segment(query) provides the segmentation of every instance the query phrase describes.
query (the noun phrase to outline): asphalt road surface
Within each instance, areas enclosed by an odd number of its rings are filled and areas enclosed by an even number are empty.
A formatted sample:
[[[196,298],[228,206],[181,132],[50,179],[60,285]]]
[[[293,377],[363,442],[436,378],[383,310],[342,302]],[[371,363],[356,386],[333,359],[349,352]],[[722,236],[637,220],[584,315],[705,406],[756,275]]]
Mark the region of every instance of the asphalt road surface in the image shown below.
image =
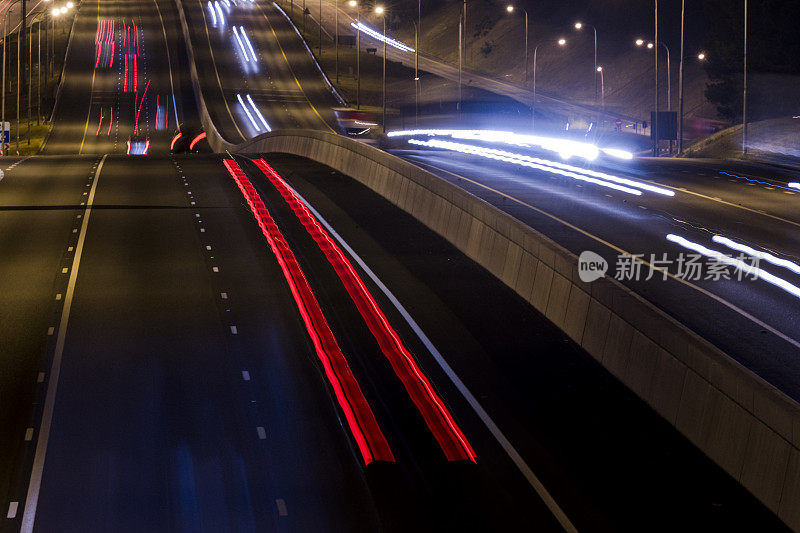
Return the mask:
[[[800,193],[785,186],[792,174],[775,169],[768,172],[746,164],[724,162],[644,160],[640,162],[613,163],[590,167],[616,176],[632,178],[642,183],[667,186],[676,194],[672,198],[650,193],[636,196],[537,169],[527,168],[448,151],[400,150],[395,153],[480,196],[578,254],[588,249],[602,255],[610,265],[609,275],[621,275],[623,269],[618,260],[620,253],[640,254],[650,265],[666,256],[671,273],[677,272],[679,254],[693,251],[665,239],[671,233],[718,250],[720,246],[711,242],[712,235],[720,235],[762,251],[796,262],[796,250],[800,249],[797,233],[799,221],[796,208]],[[793,398],[800,399],[800,366],[796,357],[800,350],[800,323],[796,312],[797,296],[763,280],[739,279],[733,269],[728,269],[728,278],[715,279],[708,269],[681,282],[657,273],[650,278],[650,267],[642,265],[639,280],[624,278],[623,282]],[[797,284],[796,274],[761,260],[758,267]],[[559,157],[543,156],[559,163]],[[728,249],[735,257],[740,252]]]
[[[66,81],[46,156],[6,161],[0,187],[0,289],[2,360],[0,493],[8,504],[3,531],[260,531],[557,530],[571,524],[580,530],[675,529],[685,526],[780,529],[777,519],[521,299],[430,231],[348,178],[302,158],[272,155],[266,161],[341,237],[341,243],[297,213],[301,203],[252,160],[207,154],[167,155],[178,122],[188,131],[197,118],[171,2],[83,2],[76,21]],[[324,129],[332,104],[319,76],[307,89],[291,59],[298,51],[285,43],[260,60],[284,90],[295,75],[305,97],[252,98],[266,119],[285,127],[297,123]],[[269,49],[283,17],[263,7],[250,13],[262,26],[245,27],[254,47]],[[384,439],[392,458],[366,460],[351,413],[374,417],[369,443]],[[466,459],[448,460],[446,440],[459,436]],[[124,156],[132,136],[135,144],[150,141],[148,155]],[[217,113],[237,94],[224,83]],[[232,110],[227,133],[249,124]],[[232,68],[222,82],[243,83],[243,73]],[[336,262],[329,254],[333,248],[345,250]],[[130,75],[134,55],[139,75]]]

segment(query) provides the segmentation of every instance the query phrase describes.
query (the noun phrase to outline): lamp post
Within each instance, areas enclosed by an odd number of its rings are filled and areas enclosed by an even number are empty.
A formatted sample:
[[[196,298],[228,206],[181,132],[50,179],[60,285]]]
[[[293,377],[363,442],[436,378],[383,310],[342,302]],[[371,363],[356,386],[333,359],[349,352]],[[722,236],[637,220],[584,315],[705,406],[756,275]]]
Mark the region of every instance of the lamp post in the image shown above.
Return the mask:
[[[681,19],[680,42],[679,80],[679,85],[678,89],[679,93],[679,101],[678,134],[678,154],[682,154],[683,144],[683,130],[684,108],[683,81],[684,51],[685,10],[685,0],[681,0]]]
[[[2,122],[3,130],[5,129],[5,104],[6,84],[5,80],[6,64],[6,54],[7,32],[8,17],[12,10],[13,5],[20,2],[17,0],[10,5],[9,5],[4,14],[3,19],[3,59],[2,82],[2,101],[0,115],[0,122]],[[3,132],[2,147],[2,155],[7,155],[5,147],[5,135]],[[9,145],[10,143],[10,127],[9,129]],[[17,124],[17,138],[18,136],[18,126]],[[19,64],[19,57],[18,59],[18,66]]]
[[[360,8],[357,0],[348,0],[348,6],[356,8],[356,78],[357,82],[356,93],[356,106],[360,111],[360,32],[361,34],[360,25]]]
[[[595,106],[597,103],[597,99],[598,95],[597,90],[598,89],[597,82],[597,72],[601,73],[603,69],[598,69],[598,56],[597,31],[595,25],[588,25],[579,21],[574,24],[574,28],[580,32],[584,26],[592,27],[594,39],[594,66],[593,70],[594,84],[594,96]]]
[[[747,38],[748,8],[748,0],[744,0],[744,39],[743,62],[743,92],[742,96],[743,112],[743,120],[742,154],[746,156],[747,152],[748,123],[747,120]]]
[[[536,96],[536,80],[537,64],[538,48],[544,43],[540,43],[535,46],[534,50],[533,59],[533,89],[532,112],[532,128],[535,128],[535,118]],[[565,46],[567,42],[565,38],[561,38],[556,42],[560,46]]]
[[[658,73],[658,46],[647,46],[653,49],[654,53],[654,69],[655,91],[655,116],[651,125],[654,143],[654,156],[657,157],[660,155],[659,148],[659,135],[660,131],[658,126],[659,110],[659,96]],[[654,0],[654,25],[655,41],[658,42],[658,0]]]
[[[419,80],[418,61],[419,31],[419,27],[416,21],[411,23],[414,25],[415,33],[415,59],[414,78],[415,100],[415,127],[418,126],[419,108]]]
[[[596,72],[600,74],[601,98],[601,116],[603,120],[605,115],[604,82],[604,74],[603,67],[599,64],[596,68]]]
[[[386,16],[385,9],[382,5],[375,8],[375,13],[382,16],[383,28],[383,50],[382,73],[382,131],[385,135],[386,129],[386,56],[387,52],[386,31]]]
[[[528,77],[528,13],[524,8],[520,8],[524,11],[524,52],[525,74],[524,82],[527,83]],[[506,9],[508,13],[513,13],[516,7],[512,5],[508,5]]]
[[[338,10],[339,12],[338,4],[338,0],[335,0],[335,25],[334,23],[335,31],[335,75],[336,83],[339,84],[339,43],[338,20]]]
[[[663,47],[666,52],[667,64],[667,81],[668,85],[667,90],[668,106],[668,110],[671,111],[671,86],[670,51],[667,45],[663,42],[659,42],[658,44]],[[653,42],[647,42],[645,47],[649,50],[653,50],[655,46]],[[637,39],[635,42],[636,45],[640,47],[644,45],[645,41],[642,39]]]
[[[419,68],[419,34],[421,31],[421,0],[418,0],[418,20],[415,26],[415,79],[414,77],[415,85],[415,127],[418,127],[419,107],[420,83]]]
[[[685,58],[682,55],[680,63],[679,98],[679,109],[678,126],[679,130],[678,137],[678,154],[681,154],[683,149],[683,134],[684,112],[684,101],[683,78],[683,62]],[[699,52],[696,57],[700,62],[705,61],[706,57],[705,52]]]

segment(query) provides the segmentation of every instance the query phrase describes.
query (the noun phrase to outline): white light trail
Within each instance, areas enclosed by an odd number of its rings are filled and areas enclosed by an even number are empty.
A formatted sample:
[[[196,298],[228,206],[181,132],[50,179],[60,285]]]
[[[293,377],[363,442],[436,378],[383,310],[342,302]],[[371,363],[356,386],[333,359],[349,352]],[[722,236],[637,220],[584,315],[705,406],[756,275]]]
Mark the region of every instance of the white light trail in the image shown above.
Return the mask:
[[[237,41],[242,53],[242,55],[246,62],[250,62],[250,59],[246,50],[239,36],[238,30],[235,25],[234,27],[233,25],[233,30],[236,40]]]
[[[246,43],[249,50],[251,54],[253,62],[257,62],[257,58],[252,45],[243,27],[244,26],[240,26],[240,31],[243,38]]]
[[[391,137],[424,135],[431,136],[448,136],[452,138],[504,144],[522,147],[538,146],[544,149],[558,153],[564,160],[573,156],[577,156],[591,161],[598,157],[599,150],[594,144],[555,137],[548,137],[533,135],[518,134],[513,132],[490,130],[458,130],[436,129],[424,129],[420,130],[410,130],[394,131],[387,134]]]
[[[356,23],[352,21],[351,26],[365,33],[371,37],[381,42],[384,42],[388,45],[405,52],[415,52],[415,50],[401,42],[395,40],[388,37],[384,37],[383,34],[367,26],[360,22]]]
[[[743,261],[729,257],[722,253],[708,248],[702,245],[673,234],[667,234],[666,239],[698,253],[734,267],[747,275],[751,274],[760,279],[776,286],[800,299],[800,287],[794,285],[783,279],[752,265],[750,265]]]
[[[260,110],[256,106],[251,97],[250,94],[247,94],[246,97],[248,101],[251,105],[256,114],[262,123],[267,132],[271,132],[272,130],[268,123],[263,116]]]
[[[215,26],[217,25],[217,19],[215,10],[212,2],[208,1],[208,8],[210,13],[212,17],[212,25]]]
[[[719,235],[714,235],[712,239],[713,241],[724,245],[730,248],[760,259],[770,263],[790,270],[796,274],[800,274],[800,265],[785,259],[780,258],[767,252],[760,251],[741,243],[736,242],[726,237]]]
[[[409,139],[409,144],[447,149],[473,155],[477,155],[490,159],[512,163],[522,166],[533,168],[583,181],[592,183],[631,194],[636,195],[641,195],[642,191],[591,177],[584,174],[580,174],[576,171],[583,172],[583,170],[576,167],[566,170],[552,166],[552,162],[500,150],[485,148],[447,141],[432,140],[428,141],[422,141],[414,139]]]
[[[796,182],[790,182],[792,183],[788,183],[788,187],[799,189],[800,189],[800,183]]]
[[[261,129],[256,122],[248,108],[244,102],[240,94],[237,93],[237,98],[249,119],[254,128],[258,133]]]
[[[217,12],[219,16],[220,21],[223,25],[225,22],[225,16],[224,18],[223,12],[220,6],[218,1],[215,0],[214,4]]]
[[[624,150],[612,148],[601,148],[602,152],[610,156],[622,159],[630,160],[633,159],[633,155],[631,152]]]

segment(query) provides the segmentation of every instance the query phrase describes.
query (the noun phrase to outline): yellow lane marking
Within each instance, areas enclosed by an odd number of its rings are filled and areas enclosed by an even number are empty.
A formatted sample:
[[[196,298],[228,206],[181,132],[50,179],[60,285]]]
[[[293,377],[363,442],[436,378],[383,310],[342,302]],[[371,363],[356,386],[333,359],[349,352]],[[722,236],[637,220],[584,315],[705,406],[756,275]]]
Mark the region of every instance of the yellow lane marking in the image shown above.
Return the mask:
[[[269,19],[262,9],[262,14],[267,22],[274,36],[283,57],[296,83],[306,100],[308,104],[314,112],[330,131],[334,133],[338,133],[335,129],[331,127],[325,119],[321,115],[316,108],[311,102],[301,85],[290,64],[282,46],[280,43],[276,33]],[[260,5],[258,9],[261,9]]]

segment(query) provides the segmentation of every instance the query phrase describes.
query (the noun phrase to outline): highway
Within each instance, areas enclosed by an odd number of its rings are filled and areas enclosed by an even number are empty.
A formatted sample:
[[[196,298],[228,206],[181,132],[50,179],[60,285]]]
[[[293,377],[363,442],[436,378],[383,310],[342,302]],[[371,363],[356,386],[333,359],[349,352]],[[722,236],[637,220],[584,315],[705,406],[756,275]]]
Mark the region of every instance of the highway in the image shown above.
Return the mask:
[[[169,155],[175,133],[197,133],[199,119],[176,7],[167,0],[85,0],[79,7],[53,131],[41,157],[4,160],[0,185],[0,311],[0,334],[9,357],[0,358],[0,428],[0,491],[8,505],[2,531],[313,531],[570,530],[611,531],[642,527],[676,529],[690,523],[701,527],[781,529],[773,515],[526,302],[431,231],[351,179],[306,159],[286,155],[252,156],[202,153]],[[331,107],[339,104],[284,16],[269,3],[220,4],[215,27],[207,4],[186,2],[199,75],[216,126],[230,142],[252,137],[269,127],[336,129]],[[401,154],[421,163],[485,175],[488,167],[422,150]],[[611,213],[620,199],[601,200],[587,185],[584,202]],[[234,24],[245,32],[259,63],[242,60],[251,48],[231,30]],[[566,185],[549,183],[553,197],[565,198]],[[535,226],[546,233],[556,224]]]
[[[713,273],[705,272],[681,280],[648,271],[667,255],[661,267],[677,273],[679,255],[695,251],[667,240],[669,233],[737,256],[739,251],[712,243],[711,237],[719,235],[795,263],[800,245],[797,238],[798,219],[796,207],[800,194],[787,187],[792,172],[775,169],[766,172],[745,163],[641,160],[618,163],[611,161],[597,165],[574,165],[647,184],[666,186],[674,197],[646,192],[640,196],[562,176],[545,169],[524,168],[512,163],[502,164],[482,157],[439,150],[399,150],[394,152],[479,196],[540,231],[578,255],[586,249],[601,254],[609,263],[610,275],[621,274],[619,254],[642,254],[640,280],[622,278],[623,282],[716,345],[791,397],[800,400],[800,364],[795,356],[800,348],[800,326],[795,311],[798,296],[762,280],[738,279],[735,269],[729,269],[728,278],[713,279]],[[796,273],[760,260],[758,267],[796,284]],[[539,155],[546,160],[560,162],[559,155]]]

